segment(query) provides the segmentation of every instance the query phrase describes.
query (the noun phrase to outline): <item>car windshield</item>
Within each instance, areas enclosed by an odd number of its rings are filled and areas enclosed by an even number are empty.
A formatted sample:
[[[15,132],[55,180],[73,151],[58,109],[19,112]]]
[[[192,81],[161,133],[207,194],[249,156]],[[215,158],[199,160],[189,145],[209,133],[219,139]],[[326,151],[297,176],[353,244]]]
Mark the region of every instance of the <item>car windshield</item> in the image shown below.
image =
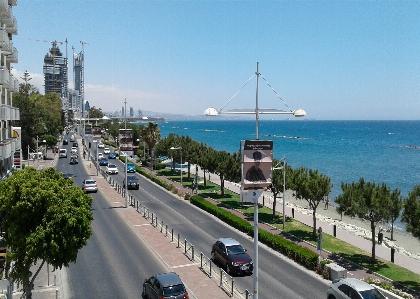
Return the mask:
[[[96,184],[96,181],[92,180],[87,180],[86,179],[85,184],[89,185],[92,184]]]
[[[185,288],[183,284],[179,284],[181,285],[175,285],[163,288],[163,296],[176,296],[185,293]]]
[[[383,299],[387,298],[383,296],[378,290],[374,289],[369,289],[371,290],[360,291],[360,295],[361,294],[363,299]]]
[[[229,246],[227,247],[227,251],[229,255],[234,255],[241,254],[245,253],[245,252],[244,248],[240,245],[232,245],[234,246]]]
[[[110,164],[109,163],[108,168],[116,168],[116,165],[112,164]]]

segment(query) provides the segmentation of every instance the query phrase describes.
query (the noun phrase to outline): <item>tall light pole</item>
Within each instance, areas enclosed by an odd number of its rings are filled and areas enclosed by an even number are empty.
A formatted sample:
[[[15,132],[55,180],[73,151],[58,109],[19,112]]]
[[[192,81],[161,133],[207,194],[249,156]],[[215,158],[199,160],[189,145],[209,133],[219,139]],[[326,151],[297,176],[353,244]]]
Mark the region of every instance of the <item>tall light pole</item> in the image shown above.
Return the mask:
[[[174,150],[178,150],[179,148],[180,152],[180,177],[181,187],[182,185],[182,179],[183,175],[182,170],[182,147],[172,147],[169,149]]]
[[[210,116],[215,116],[221,114],[256,114],[256,140],[260,139],[259,138],[258,125],[259,127],[259,114],[291,114],[297,117],[302,117],[306,115],[306,113],[304,110],[300,109],[285,111],[274,109],[260,109],[258,106],[258,88],[259,76],[262,76],[259,72],[259,64],[257,61],[257,69],[255,73],[256,77],[256,100],[254,109],[238,109],[227,111],[222,111],[226,106],[239,92],[239,91],[219,110],[212,108],[207,108],[204,113],[205,115]],[[254,269],[253,273],[254,279],[254,284],[253,299],[258,299],[258,200],[255,200],[254,205]],[[247,82],[244,86],[251,80],[253,75]],[[275,92],[278,97],[283,101],[277,94],[276,92]],[[242,186],[241,191],[244,190]],[[268,83],[267,84],[271,87]]]
[[[128,185],[127,178],[127,160],[128,156],[126,152],[125,155],[125,208],[129,207],[128,206],[128,188],[127,183]],[[126,133],[126,102],[126,97],[124,103],[125,104],[124,109],[124,123],[125,135]]]

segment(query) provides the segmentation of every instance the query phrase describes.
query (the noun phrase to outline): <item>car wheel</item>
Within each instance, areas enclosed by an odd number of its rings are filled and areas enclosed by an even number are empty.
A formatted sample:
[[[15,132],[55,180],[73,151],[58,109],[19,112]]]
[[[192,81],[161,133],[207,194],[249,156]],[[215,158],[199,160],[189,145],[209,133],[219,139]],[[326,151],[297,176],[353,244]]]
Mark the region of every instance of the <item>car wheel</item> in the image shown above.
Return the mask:
[[[215,252],[211,252],[211,258],[213,261],[214,263],[216,261],[216,257]]]
[[[230,266],[227,262],[226,267],[226,272],[229,274],[231,274],[232,271]]]

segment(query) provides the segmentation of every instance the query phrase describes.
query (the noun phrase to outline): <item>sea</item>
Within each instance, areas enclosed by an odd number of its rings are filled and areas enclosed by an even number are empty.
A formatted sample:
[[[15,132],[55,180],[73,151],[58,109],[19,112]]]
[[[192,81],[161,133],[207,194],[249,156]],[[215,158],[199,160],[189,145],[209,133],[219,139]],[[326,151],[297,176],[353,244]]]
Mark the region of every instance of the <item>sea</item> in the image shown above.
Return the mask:
[[[256,139],[258,130],[258,140],[273,140],[274,146],[273,156],[278,159],[285,157],[287,164],[293,168],[304,167],[315,170],[330,177],[333,187],[330,197],[332,200],[341,193],[341,183],[358,182],[360,178],[379,184],[384,183],[392,189],[399,188],[403,197],[407,197],[416,185],[420,185],[420,121],[366,121],[354,120],[350,121],[300,120],[259,120],[257,128],[255,119],[228,119],[208,118],[204,120],[170,120],[158,123],[163,138],[171,133],[188,136],[199,142],[203,142],[216,150],[222,150],[232,153],[240,150],[240,140]]]

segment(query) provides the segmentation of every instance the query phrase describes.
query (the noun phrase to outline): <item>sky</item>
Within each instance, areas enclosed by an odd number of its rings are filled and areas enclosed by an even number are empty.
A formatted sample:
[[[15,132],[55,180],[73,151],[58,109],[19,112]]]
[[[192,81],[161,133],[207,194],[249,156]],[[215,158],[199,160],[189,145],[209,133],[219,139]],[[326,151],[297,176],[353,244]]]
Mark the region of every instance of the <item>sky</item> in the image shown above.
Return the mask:
[[[290,111],[299,108],[307,111],[306,119],[335,120],[419,120],[420,110],[420,1],[199,1],[85,0],[20,0],[13,10],[18,26],[18,35],[13,36],[13,43],[19,53],[19,62],[13,65],[13,74],[20,79],[23,72],[28,71],[32,78],[31,82],[43,93],[43,58],[48,53],[52,41],[67,42],[67,54],[69,58],[69,88],[73,87],[72,54],[85,51],[85,98],[91,105],[106,111],[120,111],[126,101],[127,109],[189,115],[203,115],[206,108],[212,107],[224,110],[256,107],[256,77],[257,63],[260,74],[258,86],[258,107]],[[58,46],[66,54],[66,42]],[[269,118],[285,118],[285,115],[274,115]]]

